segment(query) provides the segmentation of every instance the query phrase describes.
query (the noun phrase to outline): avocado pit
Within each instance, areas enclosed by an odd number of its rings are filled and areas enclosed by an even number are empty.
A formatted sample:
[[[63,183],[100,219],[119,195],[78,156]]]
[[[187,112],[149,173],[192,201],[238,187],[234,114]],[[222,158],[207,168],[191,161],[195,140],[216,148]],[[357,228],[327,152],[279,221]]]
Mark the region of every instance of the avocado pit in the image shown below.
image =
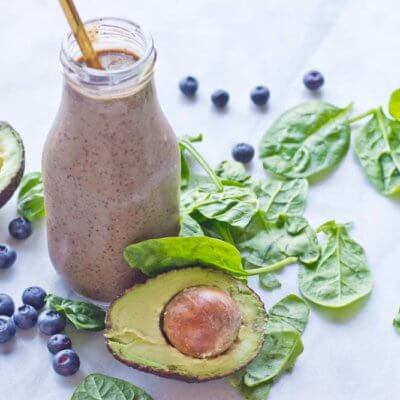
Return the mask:
[[[165,308],[162,318],[162,329],[169,343],[182,353],[191,357],[201,359],[215,357],[227,351],[236,340],[241,326],[241,313],[238,305],[228,293],[216,287],[208,286],[198,286],[185,289],[172,298]]]

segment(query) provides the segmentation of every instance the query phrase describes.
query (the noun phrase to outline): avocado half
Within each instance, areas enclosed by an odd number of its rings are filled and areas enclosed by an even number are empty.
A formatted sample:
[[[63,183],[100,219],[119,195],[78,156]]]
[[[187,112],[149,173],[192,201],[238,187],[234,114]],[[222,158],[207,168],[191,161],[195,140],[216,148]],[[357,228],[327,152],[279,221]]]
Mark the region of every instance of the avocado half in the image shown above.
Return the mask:
[[[167,272],[149,280],[145,283],[136,285],[112,303],[107,313],[105,338],[108,348],[115,358],[131,367],[165,377],[173,378],[190,382],[200,382],[219,378],[229,375],[242,368],[254,359],[259,352],[264,342],[264,332],[267,315],[263,304],[259,297],[243,282],[238,280],[227,274],[216,270],[194,267]],[[162,316],[165,308],[172,298],[184,290],[195,286],[211,286],[222,290],[229,294],[239,307],[242,319],[237,338],[227,351],[213,358],[200,359],[185,355],[168,343],[162,330]]]
[[[24,148],[22,140],[18,133],[6,122],[0,122],[0,208],[6,204],[18,187],[24,172],[25,165]]]

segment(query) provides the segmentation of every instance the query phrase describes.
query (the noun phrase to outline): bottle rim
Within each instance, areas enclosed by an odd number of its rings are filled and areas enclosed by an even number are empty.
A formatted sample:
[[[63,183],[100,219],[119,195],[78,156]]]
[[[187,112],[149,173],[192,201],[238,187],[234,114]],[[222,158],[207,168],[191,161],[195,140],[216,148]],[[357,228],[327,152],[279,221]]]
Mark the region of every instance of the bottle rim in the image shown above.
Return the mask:
[[[96,50],[103,50],[107,48],[96,47],[101,44],[101,40],[104,35],[114,36],[114,39],[120,39],[122,44],[126,45],[136,43],[140,48],[131,49],[121,48],[121,50],[130,50],[138,55],[139,59],[130,65],[119,68],[104,70],[92,68],[78,61],[82,54],[72,32],[69,32],[62,42],[60,57],[60,61],[65,75],[77,83],[94,86],[115,86],[137,77],[141,81],[147,81],[152,75],[153,69],[156,59],[156,53],[152,36],[137,23],[123,18],[107,17],[105,18],[97,18],[86,21],[84,24],[89,32],[94,32],[98,39],[92,43]],[[118,49],[113,47],[113,50]]]

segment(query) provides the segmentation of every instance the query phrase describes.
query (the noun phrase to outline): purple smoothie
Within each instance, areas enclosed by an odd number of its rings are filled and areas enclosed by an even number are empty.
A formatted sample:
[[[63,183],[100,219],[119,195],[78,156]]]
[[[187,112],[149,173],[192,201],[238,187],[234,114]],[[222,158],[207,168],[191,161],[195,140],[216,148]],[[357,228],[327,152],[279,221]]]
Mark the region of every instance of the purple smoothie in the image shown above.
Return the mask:
[[[129,268],[123,258],[123,251],[128,244],[151,238],[177,235],[179,228],[179,189],[180,175],[179,152],[176,137],[159,105],[152,78],[152,68],[154,60],[142,74],[130,75],[125,71],[144,68],[144,57],[149,54],[147,43],[139,57],[125,49],[103,49],[98,55],[105,71],[97,72],[89,71],[89,77],[80,78],[78,69],[87,69],[78,61],[72,62],[72,69],[78,71],[73,77],[64,64],[65,80],[61,106],[45,146],[42,162],[44,180],[48,243],[50,258],[57,271],[77,293],[98,301],[109,302],[142,278]],[[120,70],[130,77],[119,82],[117,78]],[[96,79],[89,78],[92,72]]]

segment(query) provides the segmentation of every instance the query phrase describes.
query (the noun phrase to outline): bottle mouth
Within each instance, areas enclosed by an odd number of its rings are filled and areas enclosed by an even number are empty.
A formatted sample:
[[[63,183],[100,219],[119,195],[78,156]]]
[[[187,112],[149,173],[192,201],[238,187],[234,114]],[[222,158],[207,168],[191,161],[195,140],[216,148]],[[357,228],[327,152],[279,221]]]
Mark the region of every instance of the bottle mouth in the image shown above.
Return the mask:
[[[78,84],[93,87],[114,87],[128,81],[132,84],[133,80],[137,85],[148,82],[151,79],[154,65],[156,60],[156,53],[153,40],[150,34],[144,30],[140,25],[134,22],[120,18],[97,18],[85,22],[85,26],[95,51],[104,51],[108,50],[132,53],[139,58],[136,62],[116,68],[110,69],[100,69],[90,68],[80,61],[82,54],[74,36],[71,31],[63,41],[60,55],[60,59],[63,70],[67,78]]]

